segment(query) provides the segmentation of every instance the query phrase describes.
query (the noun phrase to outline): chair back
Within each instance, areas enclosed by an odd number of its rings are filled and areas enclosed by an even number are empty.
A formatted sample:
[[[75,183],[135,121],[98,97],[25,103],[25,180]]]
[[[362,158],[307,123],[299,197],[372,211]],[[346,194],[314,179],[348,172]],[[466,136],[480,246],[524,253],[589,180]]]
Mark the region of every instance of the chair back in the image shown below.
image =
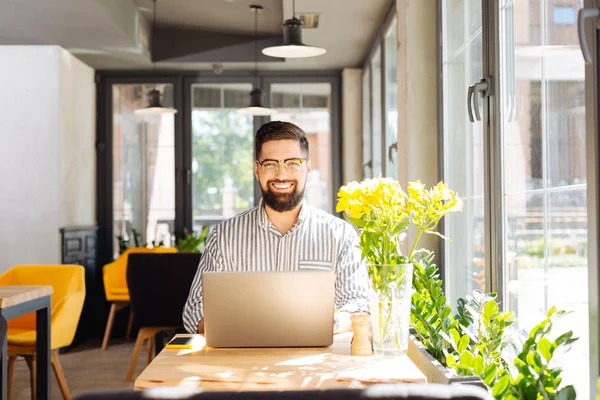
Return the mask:
[[[189,293],[190,287],[198,267],[201,255],[197,253],[175,253],[171,254],[130,254],[127,271],[127,280],[129,289],[131,305],[135,323],[141,327],[183,326],[182,315],[183,309]]]
[[[86,291],[85,286],[85,268],[79,265],[18,265],[11,268],[0,276],[0,285],[19,285],[23,286],[38,285],[47,285],[53,287],[51,306],[51,348],[54,349],[70,345],[74,337],[84,303]],[[36,330],[36,316],[34,312],[23,316],[9,320],[8,329]]]
[[[134,247],[126,250],[114,261],[103,266],[103,277],[106,299],[109,301],[115,301],[120,300],[124,301],[128,300],[126,272],[127,268],[129,255],[135,253],[173,253],[177,252],[177,248],[171,248],[157,247],[153,248],[139,247]]]
[[[159,387],[148,389],[144,391],[118,391],[83,394],[76,398],[80,400],[107,400],[111,399],[134,400],[151,399],[158,400],[175,399],[198,400],[332,400],[444,400],[493,400],[493,397],[482,388],[469,385],[415,384],[379,384],[363,389],[294,390],[284,391],[203,391],[194,388],[178,387]]]

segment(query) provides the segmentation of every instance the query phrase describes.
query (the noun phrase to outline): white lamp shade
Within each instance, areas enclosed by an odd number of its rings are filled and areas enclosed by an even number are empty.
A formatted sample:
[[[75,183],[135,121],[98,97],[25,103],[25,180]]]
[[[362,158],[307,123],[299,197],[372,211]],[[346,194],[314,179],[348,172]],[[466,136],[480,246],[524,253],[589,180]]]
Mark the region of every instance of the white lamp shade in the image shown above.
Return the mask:
[[[242,115],[263,116],[268,116],[273,115],[277,113],[277,110],[272,109],[264,107],[251,106],[249,107],[241,108],[236,110],[236,112]]]
[[[283,41],[282,45],[269,47],[262,49],[262,53],[268,56],[282,58],[303,58],[319,56],[325,54],[326,50],[322,48],[307,45],[303,43],[303,35],[302,31],[303,27],[303,23],[300,19],[293,17],[293,18],[286,20],[283,25]]]
[[[275,46],[269,47],[262,49],[262,53],[268,56],[282,58],[302,58],[313,57],[322,55],[326,53],[326,49],[311,46],[303,45],[284,45],[280,46]]]
[[[142,116],[149,115],[157,115],[172,114],[176,114],[177,110],[173,108],[165,107],[145,107],[147,108],[135,109],[134,114]]]

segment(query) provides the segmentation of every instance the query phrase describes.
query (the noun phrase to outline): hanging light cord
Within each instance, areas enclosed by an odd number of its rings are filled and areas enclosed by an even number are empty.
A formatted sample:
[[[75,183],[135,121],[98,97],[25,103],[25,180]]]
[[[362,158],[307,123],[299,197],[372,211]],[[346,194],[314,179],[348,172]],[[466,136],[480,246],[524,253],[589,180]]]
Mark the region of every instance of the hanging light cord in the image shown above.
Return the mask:
[[[293,17],[294,19],[296,14],[295,11],[295,0],[293,0]]]
[[[254,11],[255,11],[254,42],[254,64],[255,84],[255,88],[258,88],[258,82],[257,55],[257,29],[258,24],[257,22],[259,9],[255,7]]]
[[[151,60],[153,64],[153,71],[156,71],[156,62],[154,61],[154,57],[153,50],[155,47],[155,43],[154,43],[156,35],[155,34],[155,29],[156,21],[155,23],[156,13],[156,4],[157,0],[153,0],[153,13],[152,18],[151,39],[152,43],[151,50]],[[153,89],[154,90],[156,90],[156,82],[154,82]]]

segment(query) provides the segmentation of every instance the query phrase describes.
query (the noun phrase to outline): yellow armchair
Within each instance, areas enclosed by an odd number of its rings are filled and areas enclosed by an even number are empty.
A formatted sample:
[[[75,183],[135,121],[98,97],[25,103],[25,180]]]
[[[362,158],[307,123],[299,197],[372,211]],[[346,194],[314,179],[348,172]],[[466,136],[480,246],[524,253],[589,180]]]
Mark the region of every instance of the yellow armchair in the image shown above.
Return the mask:
[[[74,337],[85,299],[85,271],[83,267],[78,265],[18,265],[13,267],[0,276],[0,285],[49,285],[53,287],[53,293],[51,303],[51,363],[59,384],[60,389],[65,399],[70,399],[69,390],[58,357],[56,349],[70,345]],[[35,312],[8,321],[8,389],[10,397],[10,392],[15,362],[18,356],[24,357],[30,369],[32,393],[35,393],[36,317]]]
[[[159,247],[153,248],[137,247],[128,249],[124,252],[114,261],[103,266],[103,278],[106,300],[112,304],[110,309],[102,345],[102,350],[106,350],[109,341],[116,312],[129,305],[130,300],[126,276],[128,256],[132,253],[172,253],[177,252],[177,248],[167,248]],[[130,336],[132,321],[132,316],[130,312],[128,325],[126,335],[126,339]]]

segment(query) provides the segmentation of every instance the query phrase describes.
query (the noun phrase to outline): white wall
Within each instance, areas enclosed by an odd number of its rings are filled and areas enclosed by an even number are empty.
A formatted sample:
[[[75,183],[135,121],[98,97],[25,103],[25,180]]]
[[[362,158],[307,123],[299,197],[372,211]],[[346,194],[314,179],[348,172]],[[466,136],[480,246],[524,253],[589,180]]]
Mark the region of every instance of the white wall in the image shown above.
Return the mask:
[[[96,112],[94,70],[87,66],[64,49],[60,49],[59,59],[60,73],[60,83],[59,90],[60,106],[59,115],[60,137],[58,153],[59,175],[59,226],[89,225],[95,223],[95,212],[96,196],[95,192],[96,176],[95,134]]]
[[[0,46],[0,86],[3,90],[0,103],[0,167],[0,272],[20,263],[60,263],[59,228],[68,224],[95,224],[95,153],[94,149],[95,131],[95,88],[92,69],[88,67],[57,46]]]

